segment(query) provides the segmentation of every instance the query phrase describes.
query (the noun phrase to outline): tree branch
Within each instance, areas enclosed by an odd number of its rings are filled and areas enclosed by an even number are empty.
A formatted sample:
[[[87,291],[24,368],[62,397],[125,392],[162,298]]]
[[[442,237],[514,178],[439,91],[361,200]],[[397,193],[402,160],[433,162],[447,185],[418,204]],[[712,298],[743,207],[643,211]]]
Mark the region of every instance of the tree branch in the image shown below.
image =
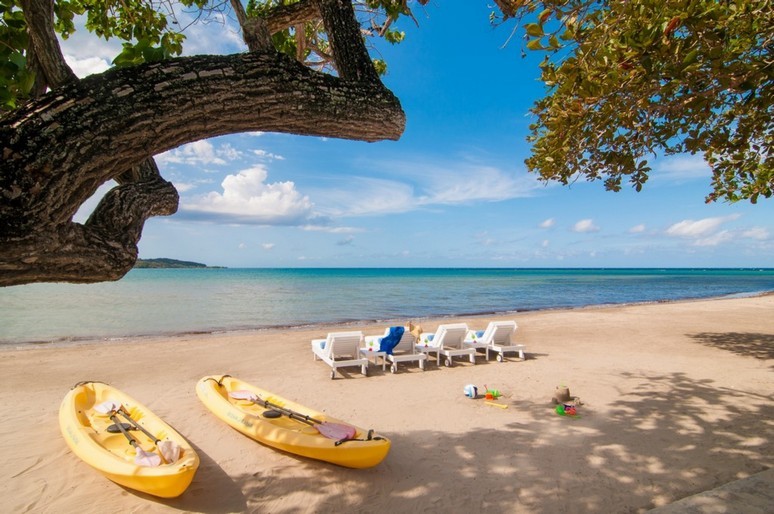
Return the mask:
[[[72,229],[64,229],[81,204],[109,179],[132,180],[124,171],[153,155],[207,137],[257,130],[364,140],[397,139],[405,127],[405,116],[396,97],[380,84],[355,83],[312,71],[283,55],[247,54],[230,56],[197,56],[105,72],[59,88],[11,113],[0,121],[0,151],[3,161],[0,188],[0,263],[15,262],[12,274],[6,265],[0,266],[0,286],[19,282],[19,263],[32,263],[11,254],[33,241],[48,240],[53,247],[108,238],[101,230],[99,237],[76,236]],[[37,254],[35,261],[39,263],[44,254]]]
[[[162,179],[151,156],[190,142],[220,135],[256,130],[365,140],[398,139],[405,127],[405,116],[396,97],[381,84],[366,51],[351,4],[345,0],[320,0],[320,5],[306,0],[283,12],[294,14],[293,21],[322,15],[341,77],[317,73],[273,50],[263,19],[249,20],[240,5],[234,7],[252,53],[244,55],[191,57],[113,70],[78,81],[55,65],[65,65],[56,41],[40,34],[54,33],[51,21],[37,37],[41,41],[56,44],[39,55],[61,56],[40,64],[52,78],[47,78],[48,85],[66,84],[0,118],[0,152],[2,163],[0,187],[0,286],[43,281],[93,282],[119,279],[133,266],[144,223],[148,217],[175,213],[179,198],[172,184]],[[70,221],[79,208],[104,182],[113,179],[120,184],[107,193],[84,226]],[[24,14],[51,12],[50,0],[22,0],[32,7]],[[271,19],[277,21],[282,10],[276,10]]]
[[[302,0],[294,4],[275,7],[265,19],[269,32],[273,34],[291,26],[321,18],[320,12],[314,0]]]
[[[242,30],[243,39],[251,52],[266,52],[275,51],[267,25],[263,19],[259,17],[248,17],[244,8],[240,0],[229,0],[237,17],[238,22]]]
[[[338,72],[341,78],[366,83],[380,84],[379,78],[364,44],[360,26],[355,16],[351,0],[315,0],[320,12],[327,33]]]
[[[30,60],[35,63],[36,70],[42,74],[42,80],[38,80],[36,87],[37,92],[42,94],[48,86],[53,88],[78,79],[66,62],[63,55],[54,30],[53,9],[53,0],[21,0],[21,7],[27,21],[27,28],[30,39],[30,53],[34,57]]]

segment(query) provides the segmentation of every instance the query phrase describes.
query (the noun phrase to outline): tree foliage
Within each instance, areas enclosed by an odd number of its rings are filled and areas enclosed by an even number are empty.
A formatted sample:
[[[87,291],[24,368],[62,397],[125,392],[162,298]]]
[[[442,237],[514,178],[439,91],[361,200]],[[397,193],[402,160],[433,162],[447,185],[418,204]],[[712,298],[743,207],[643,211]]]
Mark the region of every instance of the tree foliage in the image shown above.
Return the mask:
[[[74,17],[84,15],[86,30],[105,40],[114,39],[122,41],[122,50],[111,63],[117,67],[133,66],[148,62],[156,62],[182,54],[186,28],[178,22],[177,9],[187,9],[198,13],[197,19],[201,21],[227,10],[229,4],[216,0],[56,0],[53,5],[55,31],[63,39],[68,39],[75,30]],[[20,0],[0,0],[0,110],[11,110],[30,97],[36,74],[27,63],[29,52],[28,24]],[[277,50],[320,70],[336,72],[326,31],[321,19],[316,17],[311,19],[305,19],[272,33],[272,41]],[[405,37],[405,33],[394,28],[393,23],[401,17],[414,17],[407,2],[402,0],[355,0],[355,4],[365,36],[382,38],[389,43],[400,43]],[[246,14],[252,18],[261,18],[271,15],[276,9],[300,4],[300,0],[248,0]],[[387,65],[383,60],[374,59],[374,66],[380,74],[386,73]]]
[[[548,53],[540,66],[547,94],[531,109],[536,119],[529,129],[533,152],[525,164],[543,179],[567,184],[576,180],[603,181],[607,190],[618,191],[626,180],[639,192],[651,173],[648,157],[682,153],[703,154],[712,171],[712,189],[706,201],[746,199],[754,203],[761,197],[770,197],[774,189],[774,120],[774,7],[770,0],[649,0],[627,1],[549,0],[542,1],[500,0],[505,17],[514,16],[525,31],[527,49]]]

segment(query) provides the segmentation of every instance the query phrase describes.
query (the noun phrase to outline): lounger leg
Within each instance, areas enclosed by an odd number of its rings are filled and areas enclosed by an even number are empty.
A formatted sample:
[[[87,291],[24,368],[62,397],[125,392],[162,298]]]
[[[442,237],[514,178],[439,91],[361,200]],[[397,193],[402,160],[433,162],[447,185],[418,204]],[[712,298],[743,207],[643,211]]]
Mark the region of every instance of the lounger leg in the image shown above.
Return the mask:
[[[525,360],[525,357],[524,348],[520,348],[518,351],[520,359]]]

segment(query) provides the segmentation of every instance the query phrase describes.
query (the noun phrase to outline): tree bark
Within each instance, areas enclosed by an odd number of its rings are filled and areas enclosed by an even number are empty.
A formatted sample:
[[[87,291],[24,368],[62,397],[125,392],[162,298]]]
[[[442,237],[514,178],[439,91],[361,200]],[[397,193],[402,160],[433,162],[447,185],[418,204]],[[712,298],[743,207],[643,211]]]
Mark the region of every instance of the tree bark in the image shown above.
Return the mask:
[[[62,57],[53,32],[52,0],[22,0],[30,27],[31,49],[49,86],[61,86],[0,118],[0,286],[46,281],[91,282],[120,279],[134,264],[145,219],[152,216],[173,214],[177,210],[178,195],[172,184],[162,179],[151,156],[190,142],[226,134],[260,130],[371,141],[400,138],[406,119],[397,98],[381,84],[366,50],[349,0],[307,0],[274,11],[264,20],[249,20],[242,9],[236,12],[253,54],[225,56],[196,56],[113,70],[81,80],[75,79]],[[273,31],[289,12],[296,16],[289,23],[300,23],[308,17],[321,16],[328,33],[340,78],[316,72],[271,49],[267,26]],[[76,212],[101,184],[112,179],[118,182],[83,225],[71,221]]]
[[[273,8],[271,12],[265,19],[269,32],[273,34],[288,27],[306,22],[315,20],[320,18],[320,13],[314,0],[302,0],[294,4],[280,6]]]
[[[243,39],[251,52],[266,52],[274,50],[270,32],[265,21],[259,17],[248,17],[246,12],[240,0],[231,0],[230,2],[239,24],[242,29]]]
[[[356,19],[353,6],[350,0],[314,0],[318,6],[329,40],[339,76],[344,79],[376,84],[381,83],[364,44],[360,26]]]
[[[29,54],[39,76],[36,82],[36,89],[40,94],[48,87],[56,87],[78,79],[67,64],[61,51],[54,28],[53,7],[53,0],[21,0],[21,6],[26,18],[30,43]]]
[[[182,144],[213,136],[257,130],[364,140],[397,139],[404,129],[405,116],[396,97],[379,82],[363,84],[315,72],[278,53],[188,57],[130,68],[112,70],[59,88],[0,119],[0,150],[3,166],[0,182],[0,286],[43,280],[93,281],[108,268],[124,262],[115,257],[92,273],[71,271],[78,266],[61,266],[59,276],[53,271],[36,275],[34,269],[51,268],[45,261],[58,265],[63,257],[53,255],[49,248],[67,248],[106,241],[104,224],[99,227],[73,227],[70,219],[103,182],[121,177],[138,162]],[[103,255],[114,251],[112,242],[94,254]],[[82,255],[81,264],[87,261],[86,252],[72,251],[69,259]],[[126,248],[126,239],[114,231],[115,239]],[[42,246],[48,251],[26,254]],[[103,280],[116,276],[112,271]]]

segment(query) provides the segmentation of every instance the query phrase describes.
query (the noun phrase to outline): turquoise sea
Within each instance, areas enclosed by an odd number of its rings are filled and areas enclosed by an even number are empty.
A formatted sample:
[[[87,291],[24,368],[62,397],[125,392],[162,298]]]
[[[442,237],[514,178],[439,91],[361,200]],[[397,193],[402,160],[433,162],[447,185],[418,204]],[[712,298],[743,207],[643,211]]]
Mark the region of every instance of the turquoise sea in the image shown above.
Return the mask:
[[[215,332],[373,320],[417,320],[425,317],[468,314],[485,314],[594,305],[668,301],[774,292],[774,269],[357,269],[134,269],[118,282],[83,285],[67,284],[37,284],[0,288],[0,345],[75,341],[83,339],[119,339],[141,336]]]

